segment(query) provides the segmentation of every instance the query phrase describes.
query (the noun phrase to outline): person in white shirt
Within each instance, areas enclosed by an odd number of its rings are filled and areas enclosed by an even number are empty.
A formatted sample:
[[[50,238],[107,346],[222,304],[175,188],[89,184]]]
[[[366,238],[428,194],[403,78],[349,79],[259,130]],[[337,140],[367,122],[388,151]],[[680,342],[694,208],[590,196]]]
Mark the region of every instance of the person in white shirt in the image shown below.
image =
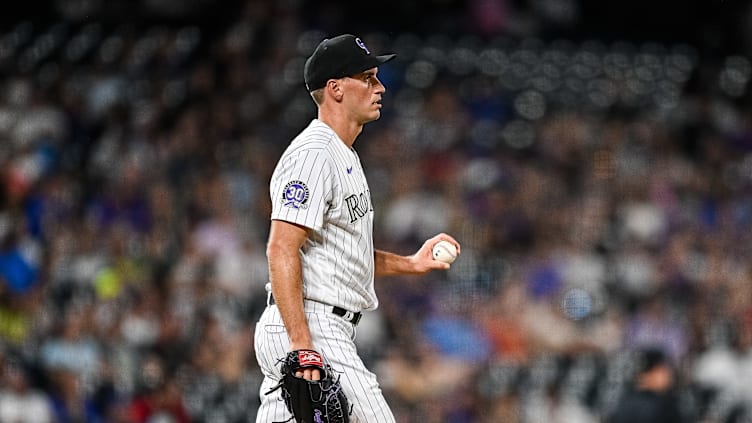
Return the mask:
[[[265,378],[260,389],[261,404],[256,422],[286,421],[291,417],[277,391],[269,392],[281,379],[278,360],[293,350],[308,349],[317,351],[341,376],[342,387],[352,407],[351,422],[395,422],[394,417],[380,390],[376,376],[367,369],[358,355],[354,341],[356,326],[363,311],[372,310],[379,306],[374,287],[374,277],[403,274],[422,274],[434,270],[447,270],[451,265],[432,259],[432,246],[440,240],[450,241],[460,251],[460,244],[450,235],[441,233],[429,238],[413,255],[405,256],[373,248],[373,206],[364,170],[353,146],[364,125],[380,117],[382,96],[386,89],[378,78],[378,68],[396,55],[374,55],[360,38],[349,33],[321,41],[306,62],[304,72],[306,86],[318,108],[318,116],[290,144],[278,162],[270,183],[272,207],[270,232],[267,247],[270,280],[269,305],[261,316],[255,332],[255,353]],[[304,369],[298,376],[317,381],[320,375],[317,369]]]
[[[15,423],[53,423],[53,412],[50,398],[42,391],[32,386],[28,378],[27,370],[19,363],[8,362],[4,367],[2,388],[0,390],[0,422]]]

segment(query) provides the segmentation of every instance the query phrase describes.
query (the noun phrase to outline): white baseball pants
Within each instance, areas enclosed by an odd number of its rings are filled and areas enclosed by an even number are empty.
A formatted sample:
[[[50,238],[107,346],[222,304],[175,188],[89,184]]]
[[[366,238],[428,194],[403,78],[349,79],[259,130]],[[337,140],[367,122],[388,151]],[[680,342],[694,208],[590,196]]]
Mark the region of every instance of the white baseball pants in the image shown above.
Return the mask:
[[[356,350],[354,325],[331,311],[332,307],[321,303],[305,300],[304,306],[315,349],[320,352],[324,360],[339,374],[342,387],[353,409],[350,421],[354,423],[394,423],[395,419],[379,387],[376,376],[366,368]],[[267,395],[267,392],[278,384],[281,377],[279,360],[289,352],[289,340],[276,305],[268,305],[256,326],[254,340],[255,353],[264,377],[260,390],[261,405],[256,418],[257,423],[285,422],[292,417],[282,400],[279,389]]]

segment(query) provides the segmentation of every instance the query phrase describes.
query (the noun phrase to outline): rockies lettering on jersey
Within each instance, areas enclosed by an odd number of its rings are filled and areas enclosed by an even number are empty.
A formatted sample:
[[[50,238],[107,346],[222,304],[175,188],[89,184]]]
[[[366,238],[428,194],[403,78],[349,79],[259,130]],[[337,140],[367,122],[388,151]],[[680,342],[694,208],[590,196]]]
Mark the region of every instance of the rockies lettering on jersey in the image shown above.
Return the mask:
[[[347,206],[349,213],[350,219],[350,223],[353,223],[367,214],[369,212],[374,210],[369,207],[369,199],[370,195],[367,193],[361,193],[358,195],[353,194],[345,198],[345,202]]]

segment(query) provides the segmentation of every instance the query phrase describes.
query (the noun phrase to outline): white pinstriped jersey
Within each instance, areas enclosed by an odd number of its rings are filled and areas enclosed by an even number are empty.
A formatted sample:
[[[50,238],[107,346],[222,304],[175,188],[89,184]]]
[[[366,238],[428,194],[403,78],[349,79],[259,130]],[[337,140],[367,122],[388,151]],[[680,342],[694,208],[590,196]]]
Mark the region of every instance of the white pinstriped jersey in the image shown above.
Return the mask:
[[[271,219],[295,223],[309,228],[313,231],[301,249],[304,298],[337,306],[354,312],[376,308],[378,304],[374,284],[373,211],[368,184],[357,153],[343,142],[330,127],[315,118],[291,143],[281,157],[274,171],[270,184],[272,207]]]

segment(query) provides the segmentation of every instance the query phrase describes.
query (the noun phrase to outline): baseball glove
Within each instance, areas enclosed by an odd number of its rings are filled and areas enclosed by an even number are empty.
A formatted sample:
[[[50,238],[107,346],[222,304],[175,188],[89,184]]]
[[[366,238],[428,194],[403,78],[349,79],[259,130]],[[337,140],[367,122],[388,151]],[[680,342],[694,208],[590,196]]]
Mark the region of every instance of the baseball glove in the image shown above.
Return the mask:
[[[297,423],[349,423],[350,406],[339,382],[339,377],[335,377],[331,366],[324,364],[321,356],[318,352],[311,350],[296,350],[288,353],[286,357],[280,360],[282,377],[278,385],[266,393],[268,394],[276,390],[281,389],[283,401]],[[317,381],[308,380],[294,375],[298,369],[314,368],[318,369],[321,375],[321,379]]]

